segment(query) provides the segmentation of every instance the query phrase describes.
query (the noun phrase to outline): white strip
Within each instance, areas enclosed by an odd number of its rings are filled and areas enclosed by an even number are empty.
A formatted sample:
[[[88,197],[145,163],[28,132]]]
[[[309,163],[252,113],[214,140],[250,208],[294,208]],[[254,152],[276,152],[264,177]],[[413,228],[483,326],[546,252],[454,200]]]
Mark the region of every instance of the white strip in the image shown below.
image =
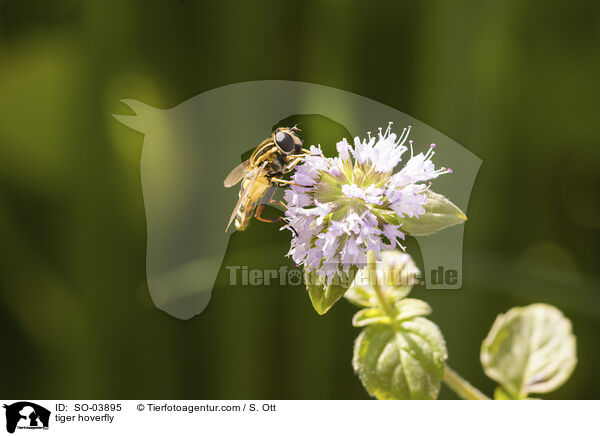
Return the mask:
[[[14,434],[19,436],[36,435],[153,435],[157,434],[232,435],[348,435],[445,435],[449,434],[486,436],[527,435],[554,435],[587,434],[597,428],[598,401],[441,401],[419,402],[337,401],[280,401],[260,400],[238,401],[172,401],[168,400],[118,401],[58,401],[32,400],[30,401],[51,411],[48,430],[40,433],[27,428],[17,428]],[[22,418],[18,426],[29,426],[29,422]],[[6,416],[2,411],[2,427],[6,426]],[[9,405],[19,400],[5,400],[1,403]],[[8,434],[3,427],[0,434]]]

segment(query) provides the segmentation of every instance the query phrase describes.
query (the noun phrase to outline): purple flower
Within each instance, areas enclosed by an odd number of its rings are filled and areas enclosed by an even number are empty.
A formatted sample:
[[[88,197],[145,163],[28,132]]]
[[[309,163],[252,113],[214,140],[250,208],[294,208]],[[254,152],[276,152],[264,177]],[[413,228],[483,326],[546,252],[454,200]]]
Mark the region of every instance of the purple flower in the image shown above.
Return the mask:
[[[425,193],[429,186],[422,183],[452,171],[445,168],[436,169],[431,159],[435,153],[433,143],[427,153],[414,155],[410,141],[410,158],[398,172],[393,172],[408,148],[404,145],[410,132],[410,126],[404,129],[399,138],[391,131],[391,122],[384,133],[381,128],[376,138],[369,133],[366,139],[355,138],[353,147],[345,138],[336,144],[339,157],[329,158],[323,156],[320,147],[311,146],[311,153],[297,169],[291,179],[300,186],[292,185],[285,195],[288,208],[286,216],[290,222],[286,226],[295,230],[289,253],[297,264],[304,264],[308,270],[316,270],[328,285],[335,276],[347,272],[354,266],[361,268],[366,265],[368,251],[373,251],[379,260],[381,251],[405,247],[398,241],[406,237],[397,223],[404,217],[418,217],[424,213],[427,200]]]

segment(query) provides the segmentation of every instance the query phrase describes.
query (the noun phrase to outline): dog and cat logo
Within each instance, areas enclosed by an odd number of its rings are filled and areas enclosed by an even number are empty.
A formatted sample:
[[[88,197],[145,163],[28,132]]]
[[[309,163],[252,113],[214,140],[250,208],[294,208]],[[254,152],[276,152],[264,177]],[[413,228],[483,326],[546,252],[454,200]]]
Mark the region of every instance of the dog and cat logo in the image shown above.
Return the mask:
[[[10,433],[14,433],[16,429],[42,429],[47,430],[49,425],[50,416],[51,412],[45,408],[32,402],[22,401],[11,404],[2,406],[6,409],[6,430]]]

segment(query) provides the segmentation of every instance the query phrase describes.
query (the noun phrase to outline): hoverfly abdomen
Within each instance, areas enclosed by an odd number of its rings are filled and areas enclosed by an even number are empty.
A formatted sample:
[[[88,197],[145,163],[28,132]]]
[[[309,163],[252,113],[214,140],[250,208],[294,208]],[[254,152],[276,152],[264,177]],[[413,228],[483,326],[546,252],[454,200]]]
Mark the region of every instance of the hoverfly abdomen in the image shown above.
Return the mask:
[[[235,222],[236,229],[243,231],[247,228],[252,217],[258,205],[268,191],[271,187],[271,184],[265,176],[259,176],[252,185],[252,180],[246,179],[242,182],[242,186],[239,193],[241,202],[235,213]],[[244,199],[242,200],[243,195],[246,194]]]

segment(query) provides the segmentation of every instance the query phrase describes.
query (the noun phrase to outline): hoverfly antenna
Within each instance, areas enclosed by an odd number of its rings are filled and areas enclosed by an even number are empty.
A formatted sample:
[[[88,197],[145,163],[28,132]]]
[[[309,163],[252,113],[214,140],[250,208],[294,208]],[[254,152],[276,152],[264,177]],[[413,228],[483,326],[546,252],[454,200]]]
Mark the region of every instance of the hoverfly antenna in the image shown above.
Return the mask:
[[[295,131],[301,131],[301,130],[298,126],[298,124],[294,125],[293,128],[292,126],[290,130]]]

